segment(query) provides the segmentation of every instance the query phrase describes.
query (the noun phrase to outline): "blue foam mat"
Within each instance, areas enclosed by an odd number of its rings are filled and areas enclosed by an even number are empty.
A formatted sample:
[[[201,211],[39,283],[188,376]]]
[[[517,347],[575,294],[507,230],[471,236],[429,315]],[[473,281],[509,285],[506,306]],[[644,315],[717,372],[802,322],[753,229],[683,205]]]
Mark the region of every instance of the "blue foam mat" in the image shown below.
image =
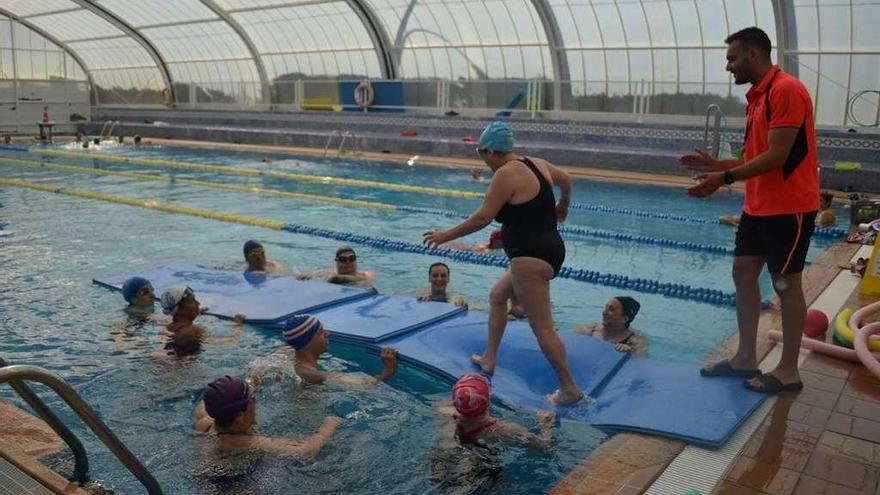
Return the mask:
[[[397,348],[407,362],[418,361],[420,367],[453,380],[465,373],[479,370],[470,361],[471,354],[484,352],[487,335],[487,314],[467,313],[439,323],[427,329],[390,340],[385,343]],[[507,326],[493,379],[493,395],[507,405],[517,408],[539,409],[546,408],[545,396],[559,387],[555,374],[539,348],[531,328],[526,322],[512,321]],[[567,348],[569,363],[582,388],[589,393],[604,383],[605,378],[617,369],[628,357],[597,340],[569,332],[559,334]],[[559,417],[566,417],[579,407],[558,409]]]
[[[467,311],[464,307],[459,307],[451,304],[434,302],[421,302],[413,297],[377,294],[370,297],[351,302],[341,306],[336,306],[318,311],[316,315],[331,334],[339,334],[346,341],[356,343],[372,343],[381,341],[419,329]]]
[[[596,402],[557,408],[559,418],[585,422],[604,428],[643,432],[680,439],[707,447],[719,447],[764,399],[765,395],[746,390],[741,379],[700,377],[696,365],[664,362],[635,357],[615,351],[611,345],[588,336],[562,331],[559,337],[565,342],[569,364],[578,383]],[[470,354],[484,351],[487,334],[487,315],[471,313],[447,320],[424,330],[387,341],[383,344],[396,346],[403,361],[428,372],[453,380],[465,373],[479,370],[469,361]],[[540,350],[528,324],[521,322],[509,322],[499,354],[496,370],[492,379],[493,398],[514,409],[538,410],[550,407],[543,398],[559,386],[555,374]]]
[[[375,292],[359,288],[330,284],[318,281],[299,281],[289,276],[277,276],[255,275],[239,271],[224,271],[193,264],[179,263],[144,269],[126,275],[94,279],[94,283],[120,291],[125,280],[132,276],[140,276],[150,280],[158,296],[165,289],[174,285],[188,285],[195,291],[200,302],[209,309],[205,313],[230,320],[238,313],[245,314],[248,322],[255,324],[269,324],[278,322],[294,314],[317,311],[330,306],[372,296]]]

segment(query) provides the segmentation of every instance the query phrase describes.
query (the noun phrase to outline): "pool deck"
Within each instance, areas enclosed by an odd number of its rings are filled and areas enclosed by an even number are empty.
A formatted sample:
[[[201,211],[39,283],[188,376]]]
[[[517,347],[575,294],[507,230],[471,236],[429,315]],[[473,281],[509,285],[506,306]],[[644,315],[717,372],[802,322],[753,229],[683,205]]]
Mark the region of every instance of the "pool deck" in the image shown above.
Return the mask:
[[[880,381],[860,365],[810,353],[800,368],[805,388],[801,393],[781,395],[760,425],[747,441],[712,492],[720,494],[789,494],[880,495]],[[619,433],[604,443],[550,491],[554,495],[619,494],[644,494],[685,448],[685,442],[632,433]],[[0,399],[0,454],[33,475],[53,479],[55,493],[84,493],[71,483],[39,465],[36,457],[63,448],[63,444],[46,425]],[[827,248],[805,271],[803,285],[808,305],[814,302],[850,260],[860,246],[840,243]],[[573,177],[593,180],[684,187],[694,184],[689,177],[575,167],[567,167]],[[155,144],[322,157],[322,149],[150,139]],[[766,337],[768,330],[780,328],[781,317],[778,308],[762,311],[759,326],[759,357],[766,356],[775,346]],[[481,161],[456,158],[420,157],[418,164],[462,167],[466,169],[485,166]],[[403,164],[411,157],[399,154],[360,152],[343,156]],[[731,354],[737,343],[735,334],[705,359],[710,362]],[[859,307],[876,300],[861,297],[856,290],[849,295],[846,306]]]
[[[0,456],[31,477],[57,494],[86,495],[85,491],[79,488],[78,484],[71,482],[45,466],[38,459],[42,456],[67,448],[64,443],[47,424],[0,397]],[[0,475],[0,489],[7,485],[1,484],[5,480]]]

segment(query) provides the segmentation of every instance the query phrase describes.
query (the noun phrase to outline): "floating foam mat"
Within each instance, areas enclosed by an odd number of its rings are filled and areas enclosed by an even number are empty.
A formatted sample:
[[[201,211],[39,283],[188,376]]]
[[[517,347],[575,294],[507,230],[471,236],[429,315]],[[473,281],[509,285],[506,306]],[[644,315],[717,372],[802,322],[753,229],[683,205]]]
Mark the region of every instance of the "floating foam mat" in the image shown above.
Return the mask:
[[[561,331],[559,335],[566,347],[569,364],[578,383],[596,402],[584,401],[574,406],[557,408],[557,415],[561,418],[589,423],[601,428],[642,432],[679,439],[707,447],[719,447],[764,399],[764,395],[747,390],[738,378],[702,378],[694,364],[672,363],[636,357],[615,351],[611,345],[588,336]],[[462,374],[478,370],[470,361],[470,354],[484,352],[487,335],[487,318],[485,314],[469,313],[443,321],[426,329],[382,342],[398,348],[402,362],[454,381]],[[549,408],[544,397],[558,387],[556,375],[538,347],[537,342],[527,322],[509,322],[502,342],[492,383],[493,398],[514,409],[540,410]]]
[[[466,308],[445,303],[431,302],[421,302],[413,297],[375,294],[369,297],[319,311],[315,313],[325,327],[338,340],[354,343],[374,343],[408,333],[465,312]]]
[[[239,271],[216,270],[200,265],[180,263],[144,269],[126,275],[94,279],[94,283],[120,291],[125,280],[133,275],[149,279],[159,297],[164,289],[174,285],[188,285],[196,292],[198,300],[207,308],[206,313],[225,319],[232,319],[236,313],[245,314],[248,323],[259,324],[276,323],[294,314],[317,311],[330,306],[373,296],[375,292],[363,289],[331,284],[318,281],[299,281],[290,276],[255,275]]]

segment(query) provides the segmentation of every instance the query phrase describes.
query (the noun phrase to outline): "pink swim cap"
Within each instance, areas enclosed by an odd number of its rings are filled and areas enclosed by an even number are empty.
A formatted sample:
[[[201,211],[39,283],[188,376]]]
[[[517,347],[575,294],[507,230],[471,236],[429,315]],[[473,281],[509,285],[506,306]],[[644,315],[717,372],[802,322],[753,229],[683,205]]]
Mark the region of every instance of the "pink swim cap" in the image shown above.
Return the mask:
[[[477,373],[469,373],[462,376],[455,385],[452,392],[452,401],[455,408],[461,416],[471,417],[478,416],[485,412],[488,408],[490,403],[490,382],[486,377]]]

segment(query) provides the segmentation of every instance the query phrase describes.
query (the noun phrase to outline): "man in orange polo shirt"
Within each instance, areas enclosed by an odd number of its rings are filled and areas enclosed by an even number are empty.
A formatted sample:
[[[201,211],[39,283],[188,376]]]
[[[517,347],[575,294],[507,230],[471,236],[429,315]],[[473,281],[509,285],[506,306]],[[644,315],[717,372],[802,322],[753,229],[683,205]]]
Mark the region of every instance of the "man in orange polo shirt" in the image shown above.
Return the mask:
[[[802,386],[797,365],[802,332],[806,317],[806,306],[801,284],[801,276],[819,204],[818,165],[812,103],[806,88],[798,79],[780,70],[771,60],[771,44],[766,32],[751,26],[727,37],[727,70],[733,74],[736,84],[750,84],[745,134],[745,149],[741,160],[718,160],[701,150],[680,159],[684,167],[704,173],[695,178],[700,182],[687,190],[694,197],[708,197],[722,185],[745,180],[745,194],[742,218],[737,231],[733,270],[736,293],[739,346],[734,357],[701,369],[702,376],[739,376],[749,379],[744,383],[749,389],[769,393],[800,390]],[[774,288],[781,301],[782,322],[784,338],[782,358],[773,372],[762,374],[757,370],[756,344],[760,305],[759,276],[765,262],[771,275]]]

